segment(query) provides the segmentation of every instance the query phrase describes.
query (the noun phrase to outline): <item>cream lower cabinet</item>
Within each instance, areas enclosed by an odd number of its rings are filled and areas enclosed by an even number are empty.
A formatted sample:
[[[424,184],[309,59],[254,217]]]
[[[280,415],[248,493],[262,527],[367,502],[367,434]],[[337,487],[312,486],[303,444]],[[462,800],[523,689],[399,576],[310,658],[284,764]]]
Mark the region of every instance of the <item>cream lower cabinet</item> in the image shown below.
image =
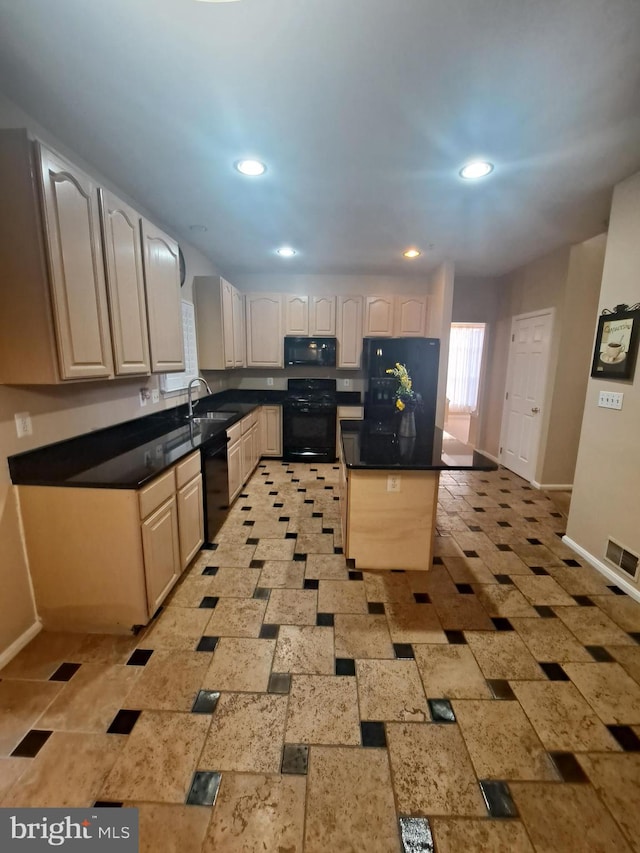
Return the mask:
[[[203,541],[201,490],[200,453],[196,451],[157,477],[141,490],[20,486],[19,495],[27,550],[37,609],[44,627],[50,630],[126,633],[134,626],[147,624]]]
[[[261,453],[260,446],[261,424],[261,409],[258,408],[228,429],[227,434],[228,439],[227,452],[229,503],[233,502],[244,484],[252,474],[259,460]]]
[[[260,455],[271,457],[278,457],[282,456],[282,407],[278,405],[274,406],[268,406],[266,405],[261,407],[261,427],[260,434],[261,438]]]

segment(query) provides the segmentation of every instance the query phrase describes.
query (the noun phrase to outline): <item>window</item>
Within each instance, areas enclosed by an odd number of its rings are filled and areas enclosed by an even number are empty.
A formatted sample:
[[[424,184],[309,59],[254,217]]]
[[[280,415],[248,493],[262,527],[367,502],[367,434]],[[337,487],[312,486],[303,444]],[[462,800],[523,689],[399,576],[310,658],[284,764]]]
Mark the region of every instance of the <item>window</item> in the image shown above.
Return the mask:
[[[451,325],[446,396],[449,402],[449,411],[453,413],[474,413],[477,409],[480,377],[485,333],[485,324],[479,323],[455,323]]]

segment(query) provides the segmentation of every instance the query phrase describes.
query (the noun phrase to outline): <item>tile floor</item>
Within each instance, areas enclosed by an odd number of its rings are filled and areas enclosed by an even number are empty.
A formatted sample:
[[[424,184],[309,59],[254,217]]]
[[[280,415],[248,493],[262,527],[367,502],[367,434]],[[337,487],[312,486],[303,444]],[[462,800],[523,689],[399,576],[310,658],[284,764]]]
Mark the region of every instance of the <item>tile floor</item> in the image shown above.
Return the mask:
[[[277,460],[261,463],[210,549],[203,550],[150,626],[136,637],[41,634],[0,673],[0,805],[9,806],[137,805],[140,809],[141,851],[252,851],[397,853],[435,850],[439,853],[572,853],[640,852],[640,606],[575,557],[560,541],[566,519],[550,499],[507,471],[442,475],[435,562],[430,572],[371,572],[347,563],[342,553],[336,466],[289,466]]]

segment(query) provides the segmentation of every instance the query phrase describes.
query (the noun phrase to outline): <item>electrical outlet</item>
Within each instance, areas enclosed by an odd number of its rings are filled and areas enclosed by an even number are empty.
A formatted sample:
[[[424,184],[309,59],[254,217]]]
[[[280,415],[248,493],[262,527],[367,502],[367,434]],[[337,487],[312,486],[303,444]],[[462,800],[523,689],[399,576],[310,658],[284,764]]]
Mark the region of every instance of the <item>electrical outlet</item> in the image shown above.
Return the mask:
[[[158,389],[153,389],[151,392],[151,401],[154,405],[155,404],[159,403],[160,399],[160,393]]]
[[[343,384],[344,388],[348,388],[351,387],[351,380],[347,378],[343,380]]]
[[[396,475],[390,474],[387,478],[387,492],[401,492],[401,479],[400,475]]]
[[[273,377],[268,377],[267,380],[267,386],[273,386],[274,382],[274,381]]]
[[[624,393],[615,392],[599,391],[598,406],[605,408],[620,410],[622,409]]]
[[[32,423],[30,413],[26,412],[21,413],[16,413],[15,416],[16,430],[18,438],[21,438],[29,436],[33,434]]]

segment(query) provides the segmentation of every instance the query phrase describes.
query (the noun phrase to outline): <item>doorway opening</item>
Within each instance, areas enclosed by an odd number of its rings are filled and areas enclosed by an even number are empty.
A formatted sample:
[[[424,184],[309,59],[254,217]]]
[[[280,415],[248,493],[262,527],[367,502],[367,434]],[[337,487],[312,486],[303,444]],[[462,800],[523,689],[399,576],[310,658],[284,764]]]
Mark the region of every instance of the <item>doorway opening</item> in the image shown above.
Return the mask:
[[[449,354],[446,394],[445,423],[444,428],[446,432],[463,442],[475,446],[477,441],[480,401],[480,390],[485,342],[486,323],[452,323],[450,331]]]

